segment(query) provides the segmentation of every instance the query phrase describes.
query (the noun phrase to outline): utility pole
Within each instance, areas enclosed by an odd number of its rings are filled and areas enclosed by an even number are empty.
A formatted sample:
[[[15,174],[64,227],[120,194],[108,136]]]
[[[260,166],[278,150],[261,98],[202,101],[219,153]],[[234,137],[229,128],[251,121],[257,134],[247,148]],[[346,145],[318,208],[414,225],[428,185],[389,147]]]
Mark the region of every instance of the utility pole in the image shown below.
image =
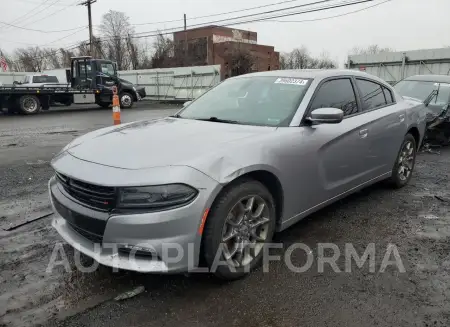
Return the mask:
[[[187,45],[188,40],[187,35],[187,21],[186,14],[184,14],[184,23],[185,39],[185,57],[187,56],[188,44]]]
[[[88,8],[88,12],[89,30],[89,35],[90,51],[90,55],[93,56],[93,36],[92,25],[91,8],[91,4],[92,4],[98,1],[96,0],[87,0],[79,4],[80,5],[86,6]]]

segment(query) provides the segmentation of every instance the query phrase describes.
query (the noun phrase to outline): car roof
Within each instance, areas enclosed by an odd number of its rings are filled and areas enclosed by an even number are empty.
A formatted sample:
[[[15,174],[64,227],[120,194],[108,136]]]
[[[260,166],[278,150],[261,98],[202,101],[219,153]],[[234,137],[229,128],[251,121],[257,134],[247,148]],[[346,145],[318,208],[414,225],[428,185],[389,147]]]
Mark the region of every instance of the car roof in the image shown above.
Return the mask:
[[[373,75],[363,72],[357,70],[339,69],[296,69],[292,70],[280,70],[260,72],[247,74],[238,76],[233,78],[243,78],[255,76],[289,77],[293,78],[316,79],[321,79],[338,76],[347,75],[369,78],[384,84],[390,85],[383,80]]]
[[[443,83],[450,83],[450,76],[446,75],[416,75],[412,76],[405,78],[405,80],[422,81],[438,82]]]

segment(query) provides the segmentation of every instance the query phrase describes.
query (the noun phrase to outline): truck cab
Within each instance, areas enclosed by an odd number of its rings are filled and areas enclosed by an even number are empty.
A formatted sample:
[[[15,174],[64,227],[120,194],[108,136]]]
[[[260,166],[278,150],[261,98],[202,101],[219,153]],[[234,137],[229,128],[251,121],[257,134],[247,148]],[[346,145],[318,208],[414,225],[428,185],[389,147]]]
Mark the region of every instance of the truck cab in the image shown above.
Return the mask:
[[[122,108],[131,108],[135,101],[142,100],[134,85],[122,82],[117,73],[117,65],[112,61],[100,59],[93,59],[90,57],[73,57],[71,65],[71,87],[75,89],[91,89],[96,90],[95,94],[92,94],[93,98],[83,94],[74,94],[74,103],[90,103],[94,102],[100,106],[107,108],[112,104],[113,87],[116,86],[118,90],[120,103]]]

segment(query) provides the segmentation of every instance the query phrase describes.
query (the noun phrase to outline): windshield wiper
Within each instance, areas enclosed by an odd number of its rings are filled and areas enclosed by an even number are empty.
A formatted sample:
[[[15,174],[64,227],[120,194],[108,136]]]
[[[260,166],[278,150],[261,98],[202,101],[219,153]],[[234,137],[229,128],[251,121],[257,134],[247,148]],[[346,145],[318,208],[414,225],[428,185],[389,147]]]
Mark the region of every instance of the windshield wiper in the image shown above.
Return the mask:
[[[215,117],[212,117],[208,118],[196,118],[195,120],[205,121],[216,122],[222,123],[235,124],[240,124],[240,122],[235,120],[222,119]]]
[[[428,106],[431,102],[434,97],[438,95],[438,90],[433,90],[430,94],[424,101],[425,106],[428,107]]]

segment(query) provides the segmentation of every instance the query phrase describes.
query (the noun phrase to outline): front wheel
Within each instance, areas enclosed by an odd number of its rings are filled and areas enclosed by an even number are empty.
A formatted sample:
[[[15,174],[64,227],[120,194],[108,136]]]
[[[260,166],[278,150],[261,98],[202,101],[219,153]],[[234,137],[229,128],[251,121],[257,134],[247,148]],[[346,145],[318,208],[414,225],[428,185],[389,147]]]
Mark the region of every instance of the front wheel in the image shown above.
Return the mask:
[[[243,180],[237,184],[228,186],[219,196],[212,207],[205,226],[203,242],[203,254],[210,271],[220,278],[227,280],[235,280],[243,277],[262,263],[263,249],[272,239],[275,230],[276,214],[274,201],[272,195],[262,183],[252,180]]]
[[[127,92],[123,92],[120,96],[120,105],[122,109],[128,109],[132,107],[134,103],[134,100],[133,95]]]
[[[390,179],[391,184],[396,188],[401,188],[408,184],[412,176],[412,173],[414,168],[417,150],[416,140],[411,134],[407,134],[405,137],[394,165]]]

